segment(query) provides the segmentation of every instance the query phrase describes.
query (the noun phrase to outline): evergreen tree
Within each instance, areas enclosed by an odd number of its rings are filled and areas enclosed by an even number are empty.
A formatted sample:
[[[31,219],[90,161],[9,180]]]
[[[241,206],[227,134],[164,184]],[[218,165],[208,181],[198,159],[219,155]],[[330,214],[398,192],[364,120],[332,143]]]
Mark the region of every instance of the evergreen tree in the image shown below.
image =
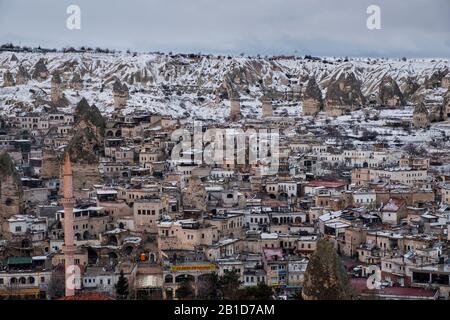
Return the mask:
[[[197,285],[198,291],[198,298],[203,299],[207,299],[216,300],[218,299],[220,295],[221,289],[219,281],[220,279],[217,273],[213,272],[206,277],[200,281],[199,281]]]
[[[222,292],[223,298],[226,299],[231,299],[235,298],[236,291],[238,290],[241,283],[239,279],[239,275],[236,270],[232,270],[232,271],[225,270],[224,275],[220,277],[219,282],[219,286]]]
[[[123,300],[128,298],[129,292],[128,280],[126,279],[124,275],[123,270],[121,270],[120,273],[119,279],[116,285],[115,284],[116,294],[118,298]]]
[[[273,295],[273,293],[272,288],[263,282],[259,282],[257,286],[253,286],[246,288],[241,298],[245,300],[271,300]]]
[[[176,295],[177,299],[191,299],[195,298],[195,291],[192,285],[192,282],[190,281],[183,281],[179,286],[176,291]]]
[[[344,267],[332,244],[326,240],[320,239],[317,244],[317,248],[314,254],[312,255],[307,267],[305,274],[304,286],[302,292],[302,297],[306,300],[348,300],[353,298],[353,291],[351,285]]]

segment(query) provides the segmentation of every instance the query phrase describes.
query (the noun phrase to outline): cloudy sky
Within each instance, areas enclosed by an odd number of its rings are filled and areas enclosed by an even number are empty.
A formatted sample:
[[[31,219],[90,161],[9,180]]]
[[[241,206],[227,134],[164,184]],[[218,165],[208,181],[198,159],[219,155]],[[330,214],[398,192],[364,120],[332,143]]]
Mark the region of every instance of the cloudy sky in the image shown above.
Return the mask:
[[[450,57],[450,0],[248,0],[48,0],[0,0],[0,43],[11,42],[15,44],[53,48],[87,45],[134,51],[195,52],[222,54],[259,54],[264,55],[287,54],[331,56],[416,57]],[[81,30],[69,30],[66,26],[67,15],[66,10],[71,3],[81,8]],[[381,30],[369,30],[366,25],[368,16],[366,12],[368,5],[378,5],[381,9]]]

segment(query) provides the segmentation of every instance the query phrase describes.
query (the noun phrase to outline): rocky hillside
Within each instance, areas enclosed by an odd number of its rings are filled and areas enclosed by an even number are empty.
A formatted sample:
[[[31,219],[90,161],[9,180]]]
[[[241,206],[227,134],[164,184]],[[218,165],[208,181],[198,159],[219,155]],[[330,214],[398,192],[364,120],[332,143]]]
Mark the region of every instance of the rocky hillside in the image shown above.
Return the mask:
[[[261,117],[261,97],[266,90],[273,92],[275,114],[282,112],[296,115],[301,112],[302,96],[310,78],[314,78],[321,91],[325,109],[335,106],[349,106],[352,110],[371,103],[392,106],[399,106],[424,101],[431,104],[443,103],[448,87],[450,64],[448,59],[426,60],[422,59],[400,60],[373,59],[299,58],[260,58],[189,55],[107,53],[37,53],[1,52],[0,57],[0,113],[10,115],[20,112],[43,110],[54,105],[51,95],[52,89],[52,75],[58,74],[64,86],[64,97],[70,102],[58,106],[62,110],[73,110],[83,96],[91,104],[95,104],[104,116],[114,111],[113,86],[117,80],[127,85],[129,92],[127,107],[121,111],[125,114],[137,110],[181,117],[189,117],[225,119],[229,113],[228,95],[232,91],[238,92],[241,99],[241,111],[244,117]]]

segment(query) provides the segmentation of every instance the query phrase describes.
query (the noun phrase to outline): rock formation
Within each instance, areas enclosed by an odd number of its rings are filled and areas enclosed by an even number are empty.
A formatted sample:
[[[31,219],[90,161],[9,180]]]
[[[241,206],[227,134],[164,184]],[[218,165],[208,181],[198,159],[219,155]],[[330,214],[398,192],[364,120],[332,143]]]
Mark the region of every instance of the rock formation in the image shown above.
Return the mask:
[[[63,100],[64,94],[64,84],[63,84],[59,73],[55,72],[52,77],[51,82],[51,100],[54,105],[58,104]]]
[[[99,165],[97,152],[100,148],[100,142],[97,140],[95,132],[90,126],[77,130],[77,131],[71,140],[66,151],[69,155],[72,162],[73,170],[76,173],[73,178],[74,195],[82,197],[82,189],[92,188],[93,185],[101,183],[101,180],[98,165]]]
[[[442,80],[441,86],[444,88],[450,89],[450,71]]]
[[[82,90],[83,88],[83,82],[79,74],[75,72],[73,75],[72,79],[70,81],[69,86],[71,89],[78,90]]]
[[[42,57],[36,64],[35,63],[34,70],[32,76],[33,79],[40,81],[44,81],[48,78],[50,74],[46,66],[45,61]]]
[[[94,106],[90,106],[84,98],[78,104],[75,110],[75,116],[76,122],[74,126],[74,134],[66,150],[70,157],[74,173],[73,182],[74,195],[79,196],[82,194],[81,189],[93,188],[93,185],[101,183],[101,179],[99,171],[99,152],[102,148],[104,130],[105,126],[105,122],[98,109]]]
[[[302,297],[306,300],[348,300],[352,299],[354,294],[349,279],[338,255],[330,242],[322,239],[317,242],[317,249],[311,257],[306,270],[304,284],[302,292]]]
[[[60,164],[61,160],[59,154],[52,148],[43,148],[42,153],[42,160],[41,177],[44,178],[55,178],[59,176]]]
[[[188,208],[200,210],[203,212],[206,212],[207,206],[207,195],[204,186],[201,181],[198,177],[191,177],[183,193],[183,207]]]
[[[13,76],[11,72],[7,71],[3,74],[3,87],[8,87],[15,86],[15,81]]]
[[[423,102],[421,102],[416,105],[414,109],[413,116],[413,125],[417,128],[424,128],[428,127],[430,123],[429,114],[428,110]]]
[[[405,100],[410,100],[419,88],[420,86],[415,78],[409,76],[401,87]]]
[[[15,54],[12,54],[11,58],[10,56],[10,61],[13,62],[19,62],[19,60]]]
[[[314,115],[323,110],[324,105],[321,91],[314,77],[310,77],[308,81],[307,85],[303,93],[303,115]]]
[[[113,85],[113,94],[114,106],[116,110],[119,110],[125,107],[126,107],[129,96],[129,91],[127,86],[124,82],[123,84],[117,79]]]
[[[7,152],[0,153],[0,219],[9,219],[12,215],[21,213],[22,205],[22,190],[20,178],[13,161]]]
[[[240,99],[239,93],[235,90],[234,91],[233,89],[228,92],[228,96],[230,100],[230,120],[235,121],[241,118]]]
[[[98,138],[101,139],[104,135],[105,130],[106,126],[106,122],[98,108],[94,105],[90,106],[86,99],[82,98],[75,108],[75,121],[80,127],[80,123],[84,121],[90,123],[95,127],[98,132]]]
[[[16,83],[17,85],[21,85],[25,84],[30,80],[30,76],[28,72],[24,66],[22,65],[20,65],[18,71],[16,75]]]
[[[332,79],[328,85],[325,100],[325,107],[328,116],[338,116],[343,114],[348,111],[353,111],[364,105],[365,99],[361,91],[361,85],[353,72],[342,72],[337,79]]]
[[[389,75],[385,75],[382,79],[379,87],[379,91],[378,100],[380,105],[391,107],[402,106],[406,104],[404,97],[396,81]]]
[[[262,116],[265,117],[272,117],[273,115],[273,107],[272,103],[273,95],[271,91],[270,90],[266,90],[263,95],[261,99],[262,105]]]
[[[450,88],[446,93],[444,97],[443,103],[444,115],[444,120],[446,119],[450,119]]]
[[[445,77],[449,72],[448,69],[445,68],[445,69],[435,71],[431,76],[426,79],[425,78],[424,87],[427,89],[429,89],[441,87],[442,83],[442,82]]]

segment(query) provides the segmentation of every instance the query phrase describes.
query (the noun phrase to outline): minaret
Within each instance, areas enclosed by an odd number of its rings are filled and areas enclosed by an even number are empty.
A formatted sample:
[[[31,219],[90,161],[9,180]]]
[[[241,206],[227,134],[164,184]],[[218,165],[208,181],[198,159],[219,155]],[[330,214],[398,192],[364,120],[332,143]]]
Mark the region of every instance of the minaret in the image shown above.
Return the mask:
[[[74,265],[74,256],[75,250],[74,241],[73,218],[73,213],[74,201],[73,196],[72,167],[70,157],[67,151],[64,158],[63,173],[63,196],[62,203],[64,210],[64,244],[63,248],[65,264],[65,296],[73,296],[75,293],[75,277],[73,277],[75,270],[77,269]]]

